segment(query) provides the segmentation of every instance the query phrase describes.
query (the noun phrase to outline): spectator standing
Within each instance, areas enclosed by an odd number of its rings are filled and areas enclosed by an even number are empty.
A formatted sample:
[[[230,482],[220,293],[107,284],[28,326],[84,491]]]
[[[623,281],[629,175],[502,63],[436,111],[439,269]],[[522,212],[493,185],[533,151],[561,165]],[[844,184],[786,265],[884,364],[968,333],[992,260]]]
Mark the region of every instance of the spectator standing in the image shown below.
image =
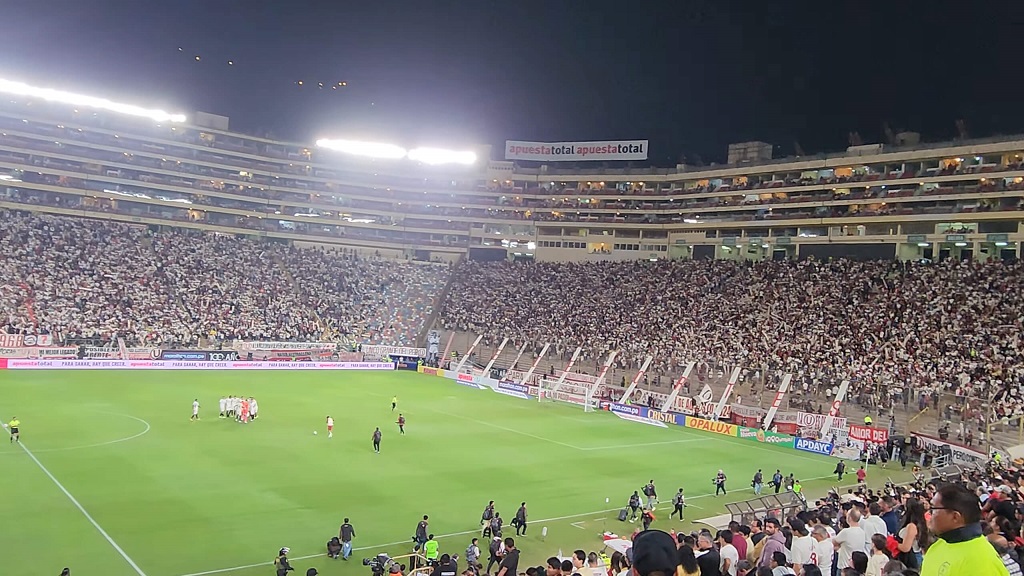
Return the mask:
[[[786,548],[786,539],[781,530],[781,523],[776,518],[767,518],[764,523],[765,536],[764,539],[765,543],[760,555],[758,563],[758,567],[770,567],[774,552],[785,552]]]
[[[939,489],[931,501],[930,527],[936,538],[925,554],[920,576],[941,576],[959,574],[969,574],[973,576],[1007,576],[1008,571],[993,547],[982,537],[980,504],[976,495],[961,484],[946,484]]]
[[[832,539],[835,550],[838,552],[836,568],[841,569],[852,566],[852,559],[853,553],[857,551],[864,552],[866,539],[864,529],[860,526],[861,514],[856,508],[851,508],[846,516],[848,527],[844,528]]]
[[[719,553],[721,560],[721,565],[720,569],[723,576],[727,574],[731,576],[736,576],[739,559],[739,554],[737,549],[732,543],[734,539],[732,531],[726,530],[718,531],[717,539],[717,543],[719,547]]]

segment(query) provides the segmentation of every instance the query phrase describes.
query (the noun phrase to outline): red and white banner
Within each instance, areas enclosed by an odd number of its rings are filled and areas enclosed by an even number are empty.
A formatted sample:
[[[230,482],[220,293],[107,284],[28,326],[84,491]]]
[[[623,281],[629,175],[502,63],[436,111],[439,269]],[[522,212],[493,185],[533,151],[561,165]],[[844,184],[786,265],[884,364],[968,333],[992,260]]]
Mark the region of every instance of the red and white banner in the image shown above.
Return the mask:
[[[887,442],[889,433],[887,429],[855,425],[849,425],[849,439],[876,444],[883,444]]]
[[[505,156],[507,160],[546,161],[601,161],[646,160],[648,156],[648,140],[619,140],[615,141],[564,142],[506,141]]]
[[[796,417],[796,424],[801,428],[813,428],[816,432],[822,429],[828,416],[824,415],[804,412],[797,412]],[[833,418],[831,429],[846,429],[848,423],[846,418],[839,418]]]
[[[0,348],[44,347],[49,347],[53,345],[53,340],[52,335],[38,335],[28,334],[30,335],[0,333]]]
[[[0,359],[0,368],[9,369],[62,369],[66,370],[83,369],[173,369],[196,370],[394,370],[394,365],[390,363],[370,362],[263,362],[227,361],[223,362],[203,361],[123,360],[40,360]]]

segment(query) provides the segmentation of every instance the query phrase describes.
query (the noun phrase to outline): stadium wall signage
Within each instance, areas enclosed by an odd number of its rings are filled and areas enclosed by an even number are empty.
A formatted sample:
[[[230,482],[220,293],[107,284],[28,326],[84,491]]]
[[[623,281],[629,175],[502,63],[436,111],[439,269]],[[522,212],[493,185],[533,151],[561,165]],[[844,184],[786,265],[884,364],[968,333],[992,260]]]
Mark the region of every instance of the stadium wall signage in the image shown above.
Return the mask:
[[[235,347],[239,350],[248,351],[298,351],[321,350],[333,350],[338,346],[334,343],[326,342],[242,342]]]
[[[445,370],[437,368],[429,367],[421,365],[418,370],[422,373],[429,375],[441,377],[445,377]]]
[[[667,412],[663,412],[647,408],[647,418],[652,421],[666,423],[681,426],[685,426],[686,419],[686,415]]]
[[[832,455],[833,449],[833,444],[808,438],[796,438],[794,446],[797,450],[828,456]]]
[[[530,388],[528,387],[514,382],[506,381],[499,381],[494,391],[507,395],[522,399],[530,399],[533,397],[529,395]]]
[[[238,352],[233,350],[213,350],[209,351],[195,350],[161,350],[159,358],[161,360],[203,361],[233,361],[238,360]]]
[[[794,443],[794,438],[788,435],[764,430],[759,428],[753,428],[740,426],[738,429],[738,437],[743,439],[754,440],[763,443],[793,447]]]
[[[688,416],[685,419],[685,426],[690,428],[712,432],[718,434],[736,437],[738,426],[733,424]]]
[[[38,360],[0,359],[0,369],[144,369],[246,370],[394,370],[393,363],[371,362],[313,362],[205,361],[130,360]]]
[[[936,448],[944,451],[944,447],[948,447],[951,457],[952,462],[957,465],[970,467],[979,466],[983,467],[988,460],[986,454],[960,445],[952,444],[937,438],[921,434],[912,435],[924,446]]]
[[[878,444],[885,444],[888,440],[888,430],[883,428],[875,428],[867,426],[853,425],[849,425],[849,439]]]
[[[43,347],[48,347],[53,345],[52,335],[45,334],[41,335],[28,335],[0,333],[0,348]]]
[[[44,359],[58,359],[62,358],[69,359],[77,358],[78,352],[78,348],[74,347],[70,348],[53,348],[24,347],[20,348],[0,348],[0,358],[8,358],[31,359],[37,358]]]
[[[646,160],[648,156],[648,140],[618,140],[614,141],[554,142],[506,141],[505,156],[506,160],[520,160],[549,162],[566,161],[613,161]]]
[[[797,418],[796,422],[799,427],[804,428],[812,428],[816,430],[821,430],[824,426],[827,417],[826,415],[803,412],[797,412]],[[832,428],[846,429],[848,423],[846,418],[834,417],[832,423]]]
[[[421,348],[394,346],[376,345],[363,345],[360,350],[364,354],[369,356],[382,357],[392,355],[396,356],[415,357],[421,358],[426,357],[426,348]]]
[[[647,407],[633,405],[629,405],[617,403],[611,403],[609,406],[610,412],[636,416],[646,417],[648,409]]]

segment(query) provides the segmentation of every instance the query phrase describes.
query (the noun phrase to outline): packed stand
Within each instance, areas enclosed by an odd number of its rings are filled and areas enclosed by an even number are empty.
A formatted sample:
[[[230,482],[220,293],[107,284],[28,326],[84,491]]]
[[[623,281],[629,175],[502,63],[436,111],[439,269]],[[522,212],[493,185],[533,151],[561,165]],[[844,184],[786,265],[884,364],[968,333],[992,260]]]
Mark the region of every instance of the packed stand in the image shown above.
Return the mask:
[[[306,307],[317,310],[332,331],[353,336],[357,341],[403,346],[414,346],[426,319],[433,313],[436,297],[442,290],[448,278],[449,269],[445,266],[380,259],[358,258],[354,253],[322,249],[292,249],[283,255]]]
[[[794,373],[797,391],[822,392],[848,378],[852,381],[851,395],[874,395],[873,406],[892,405],[896,399],[933,398],[937,392],[984,398],[998,393],[1007,419],[1022,413],[1019,385],[1024,383],[1024,349],[1020,336],[1024,323],[1024,297],[1018,289],[1024,279],[1024,266],[1018,261],[917,263],[892,261],[771,261],[753,264],[719,260],[574,263],[463,263],[456,271],[454,284],[440,316],[444,328],[482,334],[489,343],[508,337],[517,344],[530,343],[536,351],[547,341],[555,347],[552,357],[565,357],[581,345],[585,361],[597,362],[613,349],[620,350],[616,368],[637,368],[648,353],[656,358],[648,373],[676,376],[687,360],[711,366],[738,366],[761,375]]]
[[[203,338],[216,342],[229,339],[319,341],[326,335],[369,344],[413,345],[449,275],[448,267],[329,252],[315,248],[295,248],[245,238],[177,229],[153,232],[143,227],[108,221],[8,212],[0,216],[0,305],[5,313],[0,329],[5,333],[52,334],[56,343],[110,342],[123,337],[128,345],[197,346]]]

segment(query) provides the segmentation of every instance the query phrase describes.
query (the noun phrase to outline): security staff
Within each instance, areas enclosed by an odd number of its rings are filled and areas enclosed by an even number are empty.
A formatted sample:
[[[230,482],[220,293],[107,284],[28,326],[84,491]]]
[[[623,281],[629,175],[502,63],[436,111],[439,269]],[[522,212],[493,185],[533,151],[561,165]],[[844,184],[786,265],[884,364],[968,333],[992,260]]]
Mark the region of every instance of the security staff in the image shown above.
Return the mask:
[[[428,563],[434,564],[439,560],[439,543],[434,539],[434,535],[430,534],[423,547],[424,549],[424,556]]]
[[[16,441],[20,443],[20,422],[16,416],[14,416],[8,425],[10,434],[10,442],[12,443]]]

